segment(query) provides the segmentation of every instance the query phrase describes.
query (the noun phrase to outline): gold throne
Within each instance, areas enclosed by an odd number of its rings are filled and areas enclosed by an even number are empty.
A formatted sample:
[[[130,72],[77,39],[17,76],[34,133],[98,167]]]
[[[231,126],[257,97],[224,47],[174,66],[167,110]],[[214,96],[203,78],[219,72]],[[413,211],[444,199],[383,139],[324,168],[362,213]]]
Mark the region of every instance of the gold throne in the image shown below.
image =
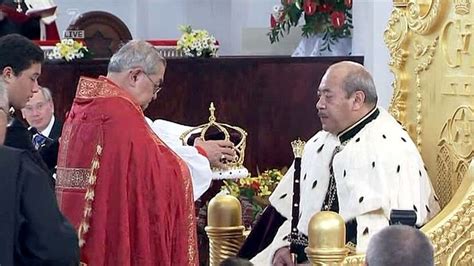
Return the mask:
[[[472,160],[474,153],[474,44],[470,39],[474,30],[474,7],[469,0],[393,0],[394,6],[384,36],[385,42],[390,52],[389,66],[394,75],[393,95],[390,107],[391,114],[404,125],[421,153],[442,207],[442,211],[421,229],[430,239],[435,247],[435,265],[473,265],[474,235],[473,227],[474,221],[474,164]],[[365,256],[348,256],[345,261],[345,265],[361,265]]]

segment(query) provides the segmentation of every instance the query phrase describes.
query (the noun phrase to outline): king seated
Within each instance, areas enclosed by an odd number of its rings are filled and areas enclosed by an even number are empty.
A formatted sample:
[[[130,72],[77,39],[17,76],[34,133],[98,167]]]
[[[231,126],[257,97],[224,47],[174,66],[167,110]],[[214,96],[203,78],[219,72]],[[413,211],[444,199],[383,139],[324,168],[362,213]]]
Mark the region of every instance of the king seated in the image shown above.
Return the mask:
[[[350,62],[341,62],[331,66],[323,77],[318,91],[319,99],[316,105],[323,129],[311,138],[305,146],[301,162],[301,182],[292,182],[296,166],[292,165],[270,198],[270,205],[266,210],[239,252],[239,256],[250,259],[256,265],[293,265],[289,246],[295,247],[291,252],[297,254],[297,263],[308,261],[303,249],[307,246],[307,230],[310,217],[321,211],[337,211],[346,221],[346,241],[355,244],[357,252],[364,252],[371,237],[389,224],[390,211],[394,209],[414,210],[417,216],[416,225],[421,226],[439,211],[439,205],[420,154],[408,134],[393,117],[382,108],[377,106],[377,95],[373,79],[363,66]],[[299,186],[299,202],[292,202],[293,185]],[[297,220],[296,225],[292,226],[291,220]]]

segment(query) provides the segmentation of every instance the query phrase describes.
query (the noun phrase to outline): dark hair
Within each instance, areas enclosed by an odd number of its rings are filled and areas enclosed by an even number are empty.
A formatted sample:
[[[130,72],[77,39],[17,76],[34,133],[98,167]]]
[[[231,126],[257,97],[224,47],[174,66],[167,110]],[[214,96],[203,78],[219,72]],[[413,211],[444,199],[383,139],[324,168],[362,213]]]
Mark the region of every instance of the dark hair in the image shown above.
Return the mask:
[[[23,36],[18,34],[9,34],[0,38],[0,72],[6,67],[11,67],[15,75],[19,74],[23,71],[27,69],[34,63],[42,63],[44,60],[44,53],[41,48],[34,43],[30,40]]]
[[[229,257],[221,262],[220,265],[221,266],[252,266],[253,264],[249,261],[245,259],[236,257]]]

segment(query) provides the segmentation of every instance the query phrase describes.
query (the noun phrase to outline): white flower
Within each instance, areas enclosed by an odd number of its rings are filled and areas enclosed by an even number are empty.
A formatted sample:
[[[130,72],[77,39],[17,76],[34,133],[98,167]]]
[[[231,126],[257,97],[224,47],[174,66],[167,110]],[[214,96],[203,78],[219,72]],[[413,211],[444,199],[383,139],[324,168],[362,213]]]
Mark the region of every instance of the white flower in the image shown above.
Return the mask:
[[[84,45],[72,39],[64,39],[60,41],[62,42],[57,43],[50,53],[48,54],[47,58],[50,59],[63,59],[67,61],[70,61],[74,59],[84,58],[89,51]]]
[[[74,59],[74,55],[72,54],[68,54],[65,56],[65,60],[68,61],[72,61],[70,60]]]
[[[274,5],[273,7],[273,11],[274,13],[281,12],[282,12],[284,8],[283,5],[279,4],[280,5]]]
[[[182,51],[185,55],[190,56],[195,56],[210,55],[208,54],[214,55],[218,48],[214,44],[215,38],[206,31],[204,30],[192,30],[191,27],[187,26],[186,31],[180,30],[184,33],[180,38],[177,43],[178,50]],[[214,47],[211,50],[211,45]]]

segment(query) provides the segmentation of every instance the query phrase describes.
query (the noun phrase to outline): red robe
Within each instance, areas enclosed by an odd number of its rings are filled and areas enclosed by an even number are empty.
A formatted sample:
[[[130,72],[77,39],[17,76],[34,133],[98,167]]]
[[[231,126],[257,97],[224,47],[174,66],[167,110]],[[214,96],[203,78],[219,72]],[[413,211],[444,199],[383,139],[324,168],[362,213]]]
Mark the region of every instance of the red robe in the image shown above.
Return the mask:
[[[139,106],[133,103],[129,94],[104,77],[98,79],[80,78],[75,99],[64,126],[61,139],[58,163],[56,191],[61,210],[73,224],[78,231],[81,247],[81,261],[89,265],[197,265],[196,230],[193,202],[192,183],[188,169],[182,160],[167,147],[150,129]]]

